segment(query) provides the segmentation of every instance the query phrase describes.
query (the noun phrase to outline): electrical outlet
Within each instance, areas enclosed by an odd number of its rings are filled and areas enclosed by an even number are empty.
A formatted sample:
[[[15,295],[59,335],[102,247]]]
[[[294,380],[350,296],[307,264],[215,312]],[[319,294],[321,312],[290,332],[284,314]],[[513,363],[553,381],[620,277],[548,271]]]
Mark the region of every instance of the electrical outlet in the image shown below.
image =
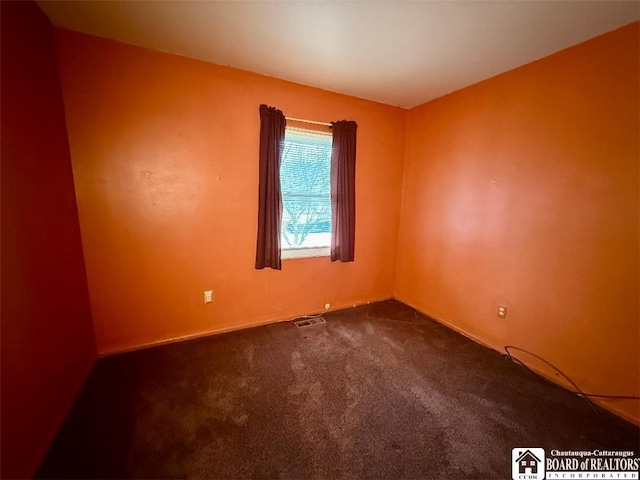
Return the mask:
[[[326,303],[325,306],[325,310],[328,311],[330,309],[331,305],[330,303]]]
[[[498,306],[497,315],[500,318],[506,318],[507,314],[507,307],[505,306]]]
[[[213,299],[213,291],[211,290],[207,290],[209,291],[204,291],[204,303],[212,303]]]

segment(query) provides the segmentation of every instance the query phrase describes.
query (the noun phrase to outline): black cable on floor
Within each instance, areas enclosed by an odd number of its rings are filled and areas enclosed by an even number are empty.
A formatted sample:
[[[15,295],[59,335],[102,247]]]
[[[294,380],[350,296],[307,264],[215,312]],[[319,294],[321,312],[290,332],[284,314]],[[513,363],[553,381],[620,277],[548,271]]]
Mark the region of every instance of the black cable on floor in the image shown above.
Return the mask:
[[[523,352],[536,358],[552,368],[571,384],[574,388],[573,392],[586,399],[597,414],[598,412],[590,398],[590,397],[597,398],[622,399],[633,400],[640,400],[640,396],[624,395],[610,395],[590,393],[585,393],[571,378],[550,362],[536,354],[521,348],[511,345],[506,345],[504,349],[508,358],[522,366],[532,373],[538,375],[518,358],[512,356],[510,350],[515,350]]]

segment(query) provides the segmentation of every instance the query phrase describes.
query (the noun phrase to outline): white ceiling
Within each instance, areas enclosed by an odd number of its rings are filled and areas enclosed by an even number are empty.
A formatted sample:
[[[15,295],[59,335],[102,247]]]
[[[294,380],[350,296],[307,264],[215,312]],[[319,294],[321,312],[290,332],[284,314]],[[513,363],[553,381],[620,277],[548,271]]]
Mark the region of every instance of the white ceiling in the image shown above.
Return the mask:
[[[178,54],[402,107],[409,108],[503,72],[634,21],[640,19],[640,2],[636,1],[245,1],[41,1],[39,5],[55,25],[154,49]]]

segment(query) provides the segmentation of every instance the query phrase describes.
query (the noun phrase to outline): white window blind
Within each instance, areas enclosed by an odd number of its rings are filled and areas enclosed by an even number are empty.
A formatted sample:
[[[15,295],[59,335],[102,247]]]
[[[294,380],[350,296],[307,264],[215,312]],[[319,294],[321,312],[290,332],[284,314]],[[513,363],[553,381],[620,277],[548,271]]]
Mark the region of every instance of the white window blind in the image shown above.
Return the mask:
[[[331,241],[331,199],[330,174],[332,139],[331,133],[288,127],[285,133],[285,143],[282,157],[280,174],[283,205],[283,214],[281,232],[281,247],[284,258],[293,258],[301,256],[328,255]]]

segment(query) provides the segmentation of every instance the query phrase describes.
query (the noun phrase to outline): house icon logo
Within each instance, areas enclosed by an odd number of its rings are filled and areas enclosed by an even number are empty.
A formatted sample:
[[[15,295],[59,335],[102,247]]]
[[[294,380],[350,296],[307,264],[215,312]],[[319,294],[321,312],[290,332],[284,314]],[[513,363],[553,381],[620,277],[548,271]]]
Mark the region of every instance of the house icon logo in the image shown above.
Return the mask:
[[[512,480],[544,480],[545,476],[545,451],[541,448],[514,448],[512,451]]]

